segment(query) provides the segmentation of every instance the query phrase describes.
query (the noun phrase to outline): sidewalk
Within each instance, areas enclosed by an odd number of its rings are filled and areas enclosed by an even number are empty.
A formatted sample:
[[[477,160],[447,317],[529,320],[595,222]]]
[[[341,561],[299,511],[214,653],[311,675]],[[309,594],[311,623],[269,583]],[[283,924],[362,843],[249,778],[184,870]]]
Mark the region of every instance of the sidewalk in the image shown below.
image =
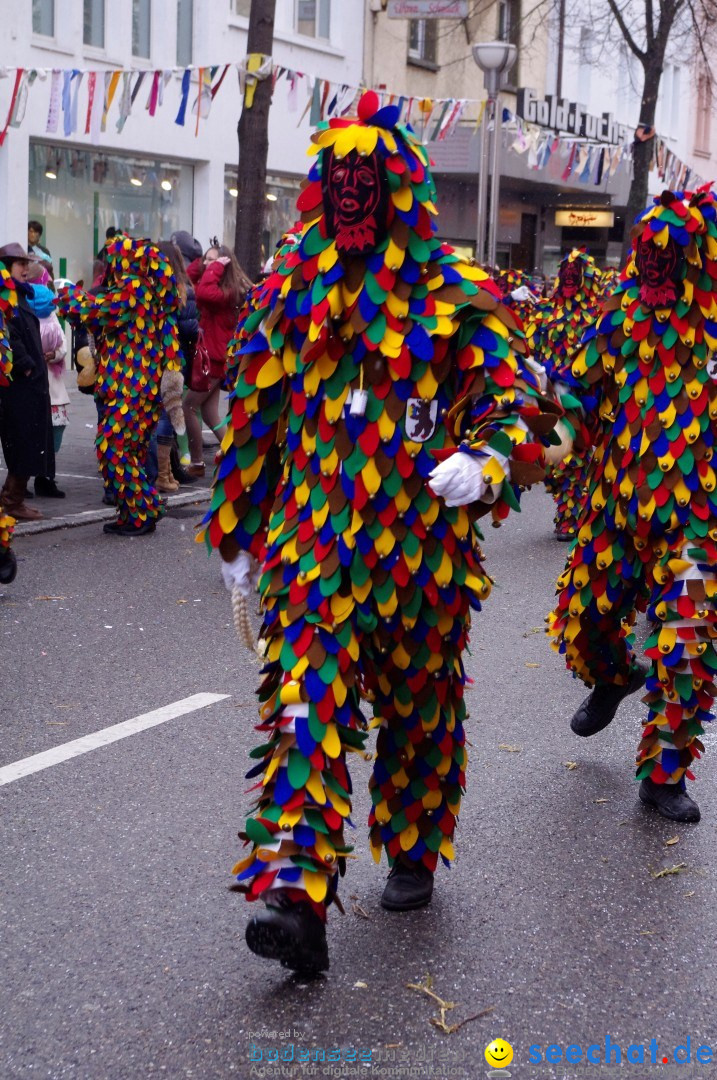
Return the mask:
[[[42,512],[44,518],[35,522],[18,522],[15,528],[16,535],[23,535],[111,520],[115,517],[115,509],[102,504],[103,487],[98,469],[94,443],[96,432],[96,411],[93,396],[79,393],[74,384],[75,372],[66,372],[66,381],[71,402],[69,407],[70,423],[66,429],[56,463],[56,477],[58,485],[66,494],[65,499],[34,498],[30,504]],[[166,496],[169,511],[174,506],[203,503],[209,499],[215,449],[205,449],[206,476],[191,485],[182,486],[176,494]],[[0,464],[4,476],[5,464],[0,451]],[[33,490],[31,480],[29,486]]]

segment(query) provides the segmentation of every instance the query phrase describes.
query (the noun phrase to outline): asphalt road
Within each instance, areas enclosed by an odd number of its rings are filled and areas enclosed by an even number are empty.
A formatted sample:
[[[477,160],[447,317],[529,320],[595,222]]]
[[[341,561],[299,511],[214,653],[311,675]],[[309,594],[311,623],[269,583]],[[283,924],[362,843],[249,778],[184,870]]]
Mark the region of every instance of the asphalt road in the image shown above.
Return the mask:
[[[348,914],[330,914],[331,970],[323,981],[305,983],[247,952],[242,940],[248,905],[228,888],[243,814],[247,750],[255,744],[253,692],[259,665],[234,637],[217,563],[192,541],[197,508],[175,508],[154,536],[131,541],[102,536],[99,524],[19,538],[19,577],[0,594],[0,650],[3,693],[1,767],[197,693],[228,694],[217,703],[0,787],[0,1078],[119,1080],[155,1077],[347,1076],[465,1078],[509,1075],[523,1080],[716,1076],[717,1066],[693,1064],[699,1044],[717,1045],[709,1004],[717,983],[712,946],[717,814],[711,738],[696,788],[704,819],[698,827],[673,825],[640,808],[631,768],[642,706],[631,698],[612,727],[592,740],[577,741],[567,723],[584,690],[565,673],[541,631],[566,550],[551,538],[549,497],[537,490],[500,531],[488,530],[485,548],[497,586],[474,627],[469,670],[469,778],[452,871],[440,870],[432,907],[412,915],[385,913],[378,904],[386,870],[372,864],[366,838],[368,762],[354,765],[356,852],[342,891]],[[372,1052],[372,1064],[298,1064],[300,1047],[354,1049]],[[510,1068],[490,1072],[483,1048],[499,1035],[514,1047]],[[551,1046],[563,1059],[531,1065],[528,1048]],[[692,1065],[672,1065],[672,1050],[691,1036]],[[450,1033],[439,1030],[439,1001],[407,984],[424,985],[453,1006],[442,1014]],[[606,1036],[621,1048],[621,1064],[604,1065]],[[645,1065],[625,1063],[628,1044],[645,1046]],[[580,1062],[564,1063],[567,1046],[580,1048]],[[681,863],[680,873],[651,876]],[[661,1063],[650,1064],[652,1038]]]

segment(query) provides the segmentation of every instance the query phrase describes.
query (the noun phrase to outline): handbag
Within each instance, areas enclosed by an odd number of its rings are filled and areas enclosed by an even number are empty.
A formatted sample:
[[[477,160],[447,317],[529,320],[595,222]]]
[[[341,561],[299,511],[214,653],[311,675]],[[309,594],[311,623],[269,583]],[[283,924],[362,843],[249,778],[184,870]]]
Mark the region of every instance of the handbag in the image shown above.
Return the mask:
[[[191,360],[189,378],[189,389],[196,392],[205,392],[209,390],[211,383],[209,354],[206,345],[202,328],[200,327]]]

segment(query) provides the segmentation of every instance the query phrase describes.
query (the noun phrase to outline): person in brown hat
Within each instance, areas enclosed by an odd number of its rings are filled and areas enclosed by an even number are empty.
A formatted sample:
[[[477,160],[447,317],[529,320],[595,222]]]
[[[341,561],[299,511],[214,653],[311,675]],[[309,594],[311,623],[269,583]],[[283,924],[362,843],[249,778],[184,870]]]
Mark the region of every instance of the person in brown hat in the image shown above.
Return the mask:
[[[18,302],[8,326],[10,345],[13,357],[13,375],[9,385],[0,387],[0,438],[8,473],[0,495],[5,511],[17,520],[35,520],[42,517],[41,513],[25,504],[25,493],[29,478],[36,475],[53,476],[55,467],[52,434],[50,398],[47,369],[42,346],[38,319],[32,311],[28,299],[31,295],[31,289],[26,280],[29,263],[40,261],[37,256],[29,255],[18,242],[0,246],[0,262],[11,275],[17,291]]]

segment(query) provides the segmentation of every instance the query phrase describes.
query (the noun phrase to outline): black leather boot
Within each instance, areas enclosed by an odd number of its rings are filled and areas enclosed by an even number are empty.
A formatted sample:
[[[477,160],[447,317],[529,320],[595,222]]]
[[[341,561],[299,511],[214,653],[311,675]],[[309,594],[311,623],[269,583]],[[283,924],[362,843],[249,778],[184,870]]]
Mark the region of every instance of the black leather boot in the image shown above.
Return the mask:
[[[269,893],[270,898],[265,909],[251,919],[246,928],[245,936],[248,947],[257,955],[269,959],[279,960],[282,966],[307,975],[316,975],[329,968],[329,959],[325,924],[315,912],[308,901],[294,901],[280,889]]]
[[[15,579],[17,571],[17,562],[16,557],[10,548],[0,551],[0,584],[4,585],[9,584]]]
[[[434,882],[434,874],[421,863],[409,867],[400,861],[396,861],[390,872],[381,900],[381,904],[386,910],[396,911],[413,910],[427,905],[431,900]]]
[[[570,723],[571,730],[577,735],[584,737],[592,736],[609,725],[615,717],[619,705],[624,698],[637,691],[644,685],[650,665],[636,660],[627,683],[622,686],[611,684],[602,684],[595,687],[590,694],[581,704],[575,713]]]
[[[686,793],[684,780],[677,784],[657,784],[648,777],[642,780],[638,793],[640,799],[644,804],[656,809],[661,816],[676,821],[688,823],[698,823],[701,817],[699,808],[696,802]]]
[[[34,483],[35,494],[40,497],[53,498],[65,498],[65,492],[60,490],[57,485],[56,479],[44,476],[36,476]]]

